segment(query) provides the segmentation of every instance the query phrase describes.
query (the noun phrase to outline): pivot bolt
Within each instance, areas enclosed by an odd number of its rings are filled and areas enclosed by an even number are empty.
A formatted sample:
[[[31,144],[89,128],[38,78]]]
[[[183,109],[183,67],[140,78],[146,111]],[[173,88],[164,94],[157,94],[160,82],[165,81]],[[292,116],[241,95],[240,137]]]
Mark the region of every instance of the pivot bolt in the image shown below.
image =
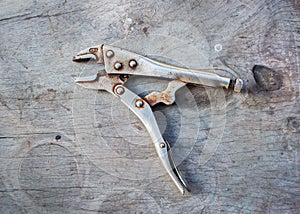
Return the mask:
[[[137,108],[142,108],[144,105],[144,101],[140,99],[136,100],[135,104]]]
[[[129,65],[131,68],[135,68],[138,64],[136,60],[133,59],[129,61]]]
[[[122,69],[122,64],[120,62],[116,62],[114,65],[114,67],[117,71],[118,70]]]
[[[116,86],[115,90],[114,90],[116,94],[121,95],[125,92],[125,91],[124,87],[123,87],[119,85],[117,86]]]
[[[166,146],[167,145],[163,142],[160,143],[160,148],[165,148]]]
[[[108,58],[112,58],[114,56],[114,52],[112,50],[108,50],[106,53],[106,55]]]

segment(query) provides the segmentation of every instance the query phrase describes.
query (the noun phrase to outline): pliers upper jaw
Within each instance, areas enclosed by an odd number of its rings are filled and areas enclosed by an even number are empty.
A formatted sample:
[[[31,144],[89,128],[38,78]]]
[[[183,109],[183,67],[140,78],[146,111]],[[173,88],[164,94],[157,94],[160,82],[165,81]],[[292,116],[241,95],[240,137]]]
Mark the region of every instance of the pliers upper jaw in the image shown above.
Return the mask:
[[[98,62],[96,63],[102,64],[104,63],[103,54],[103,44],[101,44],[99,45],[90,47],[79,52],[74,56],[72,60],[78,62],[85,62],[83,61],[94,60]]]

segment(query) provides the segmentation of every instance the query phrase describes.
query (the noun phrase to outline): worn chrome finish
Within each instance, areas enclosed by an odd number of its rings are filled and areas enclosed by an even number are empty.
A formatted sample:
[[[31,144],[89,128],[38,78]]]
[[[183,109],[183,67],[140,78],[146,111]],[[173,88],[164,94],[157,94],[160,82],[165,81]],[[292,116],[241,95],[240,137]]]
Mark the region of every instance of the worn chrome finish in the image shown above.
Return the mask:
[[[170,105],[175,102],[175,92],[188,83],[197,84],[214,87],[223,87],[228,89],[232,89],[237,92],[240,92],[243,86],[243,81],[240,79],[232,79],[220,76],[207,69],[196,70],[178,67],[162,63],[132,52],[127,51],[110,45],[99,45],[99,46],[88,48],[78,53],[73,59],[75,61],[80,61],[88,59],[94,59],[99,63],[104,65],[106,69],[99,71],[96,75],[89,77],[80,77],[75,79],[76,83],[85,88],[96,90],[106,90],[119,98],[142,122],[149,133],[158,155],[164,167],[175,184],[182,194],[189,189],[188,185],[176,166],[174,161],[170,145],[163,139],[152,111],[151,107],[161,102]],[[124,82],[133,75],[158,77],[170,79],[168,86],[164,91],[151,93],[142,98],[124,86]]]
[[[189,190],[187,185],[183,178],[178,172],[178,170],[173,161],[172,157],[170,153],[170,147],[165,146],[164,148],[161,148],[161,142],[165,142],[167,144],[164,140],[161,134],[154,116],[150,105],[145,102],[143,104],[143,108],[136,108],[136,106],[132,105],[134,100],[141,100],[141,98],[130,90],[126,88],[124,94],[120,98],[123,103],[133,112],[135,113],[142,122],[148,131],[156,149],[156,151],[164,167],[182,194],[184,195],[185,189]]]
[[[127,65],[130,60],[135,59],[139,66],[135,69],[131,69],[128,65],[128,68],[124,67],[122,71],[117,72],[126,74],[146,76],[158,77],[170,79],[177,80],[187,83],[191,83],[214,87],[223,87],[228,88],[230,83],[230,78],[220,76],[216,74],[211,70],[206,69],[200,70],[189,69],[170,65],[162,63],[140,55],[132,52],[127,51],[123,49],[107,45],[103,45],[103,50],[105,51],[109,49],[114,51],[115,55],[114,59],[104,57],[104,62],[107,73],[112,74],[116,73],[114,66],[117,60],[125,65]]]
[[[120,83],[119,79],[115,76],[102,76],[98,75],[90,77],[84,78],[77,78],[76,83],[84,87],[89,89],[100,90],[105,90],[113,94],[118,96],[123,103],[134,113],[135,113],[142,122],[148,131],[156,149],[158,155],[164,167],[182,194],[184,194],[185,190],[189,190],[187,184],[184,179],[179,172],[173,161],[171,152],[167,142],[165,142],[160,132],[156,121],[151,108],[149,104],[140,97],[131,91],[127,88],[123,86],[117,85],[114,89],[113,86]],[[115,93],[121,87],[124,89],[121,94]],[[162,141],[165,144],[162,147]]]

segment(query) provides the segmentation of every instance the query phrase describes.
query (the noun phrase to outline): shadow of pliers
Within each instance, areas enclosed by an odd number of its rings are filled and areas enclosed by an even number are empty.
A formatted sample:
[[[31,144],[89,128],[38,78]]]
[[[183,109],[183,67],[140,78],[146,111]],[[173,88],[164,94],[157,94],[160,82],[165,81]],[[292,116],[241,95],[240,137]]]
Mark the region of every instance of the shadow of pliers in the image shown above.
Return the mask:
[[[104,65],[104,69],[96,73],[96,75],[87,77],[79,77],[75,80],[77,84],[87,89],[104,90],[109,92],[117,97],[139,118],[146,128],[150,135],[158,155],[164,167],[175,184],[183,195],[186,190],[190,191],[190,188],[178,169],[173,160],[171,148],[168,142],[163,139],[152,111],[151,107],[159,103],[163,103],[167,105],[173,104],[175,100],[175,92],[182,87],[190,83],[213,87],[223,87],[240,93],[244,82],[240,79],[232,79],[220,76],[210,70],[195,70],[169,65],[129,51],[114,46],[101,44],[101,45],[89,48],[79,52],[73,57],[73,61],[78,61],[95,60],[100,64]],[[157,77],[170,80],[168,86],[164,91],[158,92],[153,92],[143,97],[139,96],[123,85],[133,75],[149,77]]]

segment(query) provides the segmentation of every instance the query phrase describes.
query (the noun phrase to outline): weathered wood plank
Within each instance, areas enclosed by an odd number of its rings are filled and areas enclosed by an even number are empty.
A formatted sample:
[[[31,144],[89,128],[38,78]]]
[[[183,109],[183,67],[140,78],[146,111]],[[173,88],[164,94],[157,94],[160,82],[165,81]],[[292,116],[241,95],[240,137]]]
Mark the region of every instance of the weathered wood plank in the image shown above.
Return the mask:
[[[300,209],[299,148],[300,119],[299,84],[300,9],[297,1],[151,1],[71,1],[33,1],[5,0],[0,3],[0,34],[1,38],[0,65],[0,213],[85,213],[89,212],[150,213],[298,213]],[[97,64],[76,64],[71,61],[73,54],[86,47],[104,42],[115,44],[172,63],[195,68],[209,67],[230,68],[233,74],[247,80],[246,89],[241,95],[217,89],[189,86],[178,92],[176,105],[154,107],[155,114],[164,137],[172,144],[176,161],[192,188],[192,193],[182,197],[160,165],[147,133],[141,122],[109,94],[84,90],[74,85],[74,77],[97,73]],[[167,82],[140,78],[130,80],[127,85],[138,93],[163,89]],[[252,69],[253,65],[264,65],[273,71],[256,69],[254,78]]]

